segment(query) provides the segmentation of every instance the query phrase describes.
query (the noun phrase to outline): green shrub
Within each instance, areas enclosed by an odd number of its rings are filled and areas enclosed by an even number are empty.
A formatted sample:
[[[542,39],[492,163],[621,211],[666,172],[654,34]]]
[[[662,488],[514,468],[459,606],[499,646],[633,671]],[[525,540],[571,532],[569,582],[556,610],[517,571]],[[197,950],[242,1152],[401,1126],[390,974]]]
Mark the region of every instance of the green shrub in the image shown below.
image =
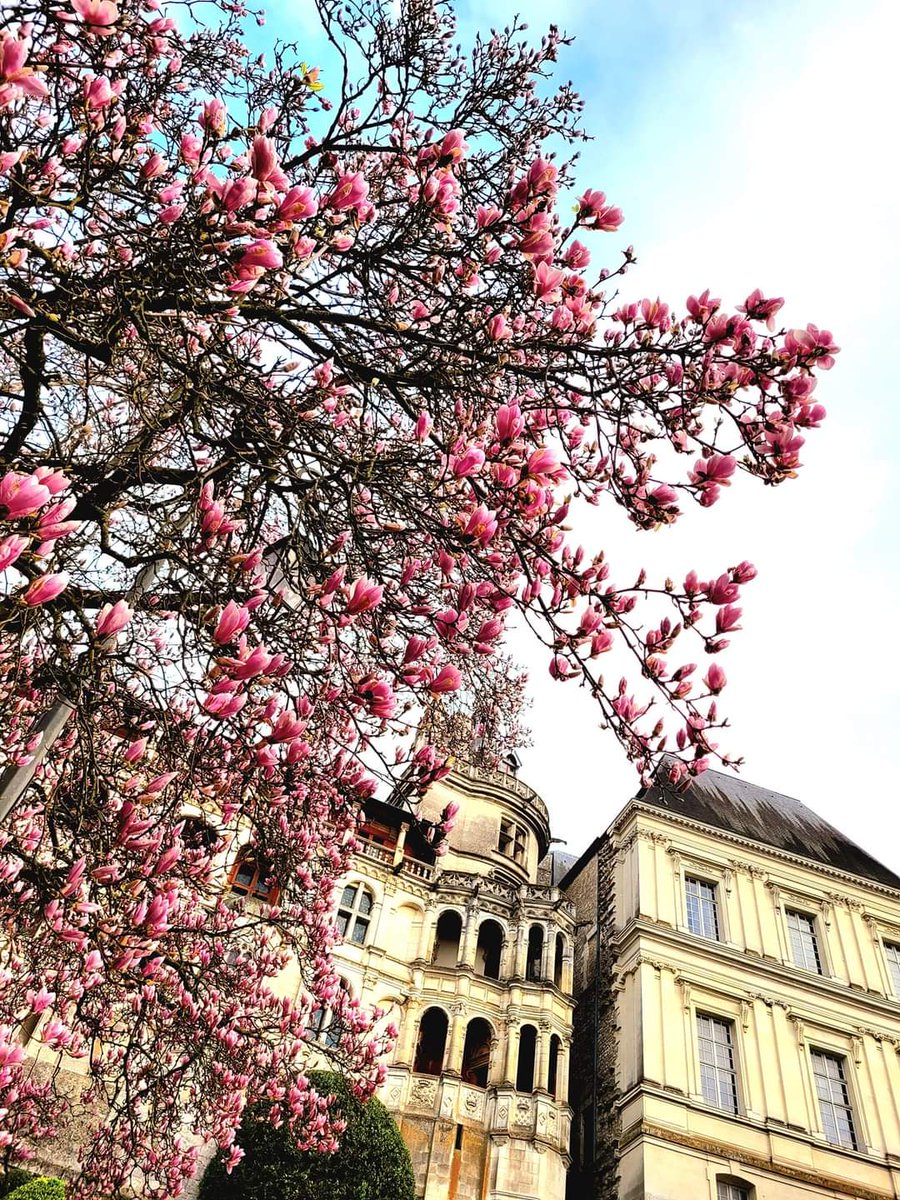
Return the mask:
[[[4,1174],[0,1175],[0,1198],[8,1196],[12,1191],[31,1181],[35,1177],[28,1171],[18,1167],[9,1167]]]
[[[298,1151],[285,1129],[274,1129],[264,1118],[264,1109],[247,1110],[236,1139],[246,1155],[228,1176],[220,1153],[210,1164],[200,1185],[199,1200],[324,1200],[415,1200],[414,1178],[409,1153],[390,1114],[377,1099],[361,1105],[339,1074],[312,1071],[309,1078],[318,1092],[336,1096],[336,1108],[347,1122],[338,1152],[331,1154]]]
[[[63,1181],[55,1177],[38,1176],[31,1179],[8,1194],[7,1200],[65,1200],[65,1186]]]

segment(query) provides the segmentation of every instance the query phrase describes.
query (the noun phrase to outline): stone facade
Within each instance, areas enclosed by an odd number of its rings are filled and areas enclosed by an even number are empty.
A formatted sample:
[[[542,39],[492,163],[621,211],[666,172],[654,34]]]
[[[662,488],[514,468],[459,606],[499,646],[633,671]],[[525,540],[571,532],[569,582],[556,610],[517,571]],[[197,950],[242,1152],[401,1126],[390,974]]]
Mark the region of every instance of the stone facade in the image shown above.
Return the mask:
[[[342,978],[363,1003],[379,1005],[400,1030],[380,1097],[396,1118],[412,1156],[421,1200],[564,1200],[572,1114],[567,1103],[573,1005],[574,907],[538,867],[548,852],[550,834],[546,809],[538,795],[511,772],[487,772],[461,763],[426,799],[420,817],[435,820],[449,800],[458,799],[462,807],[447,856],[430,866],[409,851],[409,815],[396,805],[372,803],[362,833],[361,850],[345,883],[344,899],[364,887],[371,897],[365,941],[357,946],[350,935],[336,952]]]
[[[570,1200],[609,1197],[610,1171],[594,1169],[610,1129],[618,1137],[618,1200],[808,1200],[815,1196],[877,1200],[900,1197],[900,881],[808,812],[743,785],[743,793],[719,828],[697,818],[697,806],[651,795],[632,801],[561,882],[579,917],[574,980],[578,1004],[574,1036],[580,1067],[573,1075],[572,1102],[577,1125],[594,1127],[575,1141]],[[605,933],[599,902],[606,873],[613,903]],[[596,1013],[608,992],[616,1018],[604,1026]],[[716,815],[728,814],[730,800],[721,794]],[[806,842],[796,835],[806,822],[810,830]],[[728,788],[723,776],[708,785]]]

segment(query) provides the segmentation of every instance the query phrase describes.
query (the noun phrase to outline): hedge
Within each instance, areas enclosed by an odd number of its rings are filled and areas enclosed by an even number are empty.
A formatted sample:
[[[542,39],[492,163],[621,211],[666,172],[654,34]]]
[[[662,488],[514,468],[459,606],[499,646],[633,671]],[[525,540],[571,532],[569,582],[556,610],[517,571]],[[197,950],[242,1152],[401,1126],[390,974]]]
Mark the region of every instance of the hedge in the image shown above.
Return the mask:
[[[332,1155],[298,1150],[286,1130],[273,1128],[265,1119],[265,1108],[257,1107],[246,1111],[236,1140],[246,1154],[229,1176],[225,1170],[221,1152],[210,1164],[200,1185],[199,1200],[324,1200],[415,1200],[414,1178],[409,1153],[389,1112],[376,1098],[360,1104],[340,1075],[324,1072],[310,1072],[310,1081],[318,1092],[336,1096],[335,1107],[348,1123],[338,1151]]]

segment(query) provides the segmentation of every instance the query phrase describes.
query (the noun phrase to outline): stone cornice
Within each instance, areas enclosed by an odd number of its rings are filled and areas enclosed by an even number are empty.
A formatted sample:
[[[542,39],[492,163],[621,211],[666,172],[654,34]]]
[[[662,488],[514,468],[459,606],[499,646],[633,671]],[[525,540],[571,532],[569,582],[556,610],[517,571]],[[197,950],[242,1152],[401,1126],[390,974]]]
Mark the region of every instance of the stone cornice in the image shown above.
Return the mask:
[[[643,919],[631,920],[614,940],[613,945],[618,960],[626,959],[626,966],[616,968],[616,977],[623,980],[644,962],[678,976],[691,976],[696,985],[739,998],[758,999],[787,1009],[793,1006],[778,996],[770,996],[739,985],[744,973],[767,974],[781,985],[780,991],[793,993],[800,1007],[812,997],[821,995],[837,1001],[849,1024],[857,1031],[864,1021],[868,1030],[873,1016],[880,1015],[896,1027],[897,1033],[885,1032],[879,1035],[883,1040],[900,1043],[900,1003],[870,992],[848,988],[844,982],[813,974],[764,957],[750,957],[742,951],[722,943],[699,938],[675,929]],[[715,963],[731,973],[732,986],[726,990],[710,982],[706,964]],[[690,963],[678,965],[667,960],[666,949],[681,951],[690,956]],[[638,953],[632,958],[626,957],[625,948],[636,944]],[[652,939],[656,944],[651,947],[644,944],[643,938]]]
[[[686,829],[700,831],[732,845],[750,847],[767,856],[866,889],[897,902],[900,898],[900,891],[871,879],[841,870],[815,859],[794,854],[747,837],[734,834],[727,830],[676,814],[670,809],[663,809],[645,803],[636,797],[630,800],[609,827],[608,834],[615,837],[619,828],[635,815],[639,814]]]
[[[625,1131],[620,1140],[620,1151],[644,1136],[681,1146],[701,1153],[719,1156],[727,1163],[737,1162],[775,1177],[810,1184],[820,1196],[825,1188],[837,1196],[845,1196],[854,1200],[894,1200],[895,1192],[871,1188],[843,1178],[787,1164],[781,1159],[776,1163],[773,1159],[738,1146],[732,1141],[725,1143],[713,1138],[694,1135],[646,1121],[640,1121]],[[795,1131],[780,1127],[776,1130],[770,1128],[768,1132],[809,1143],[818,1144],[808,1137],[799,1138]],[[871,1157],[828,1146],[828,1150],[858,1160],[873,1162]],[[875,1162],[886,1171],[886,1183],[890,1183],[889,1166],[880,1159]]]

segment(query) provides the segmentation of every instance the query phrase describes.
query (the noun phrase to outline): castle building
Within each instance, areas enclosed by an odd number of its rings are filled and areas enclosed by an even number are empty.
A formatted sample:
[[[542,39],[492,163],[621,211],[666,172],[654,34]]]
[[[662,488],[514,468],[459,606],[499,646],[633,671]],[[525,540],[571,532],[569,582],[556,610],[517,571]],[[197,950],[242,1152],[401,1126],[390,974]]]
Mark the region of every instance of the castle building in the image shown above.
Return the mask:
[[[552,881],[548,813],[539,796],[510,770],[490,771],[460,763],[426,798],[419,819],[435,821],[449,800],[462,805],[446,856],[436,861],[426,850],[406,808],[374,800],[368,805],[358,853],[339,900],[338,921],[345,940],[336,952],[340,974],[355,997],[380,1007],[400,1030],[380,1096],[397,1121],[411,1154],[421,1200],[564,1200],[570,1136],[570,1110],[567,1103],[573,1004],[571,996],[575,926],[573,906]]]
[[[427,794],[415,819],[399,799],[367,801],[357,852],[336,896],[336,920],[344,941],[333,952],[344,986],[365,1006],[378,1006],[399,1030],[380,1093],[410,1150],[420,1200],[900,1200],[900,879],[797,800],[710,770],[679,792],[660,784],[639,792],[579,858],[553,851],[547,809],[510,760],[498,771],[460,762]],[[252,858],[236,847],[221,866],[231,892],[265,903],[272,883]],[[452,800],[461,807],[444,856],[437,858],[423,833]],[[69,1174],[77,1170],[74,1133],[53,1147],[45,1165]],[[338,1034],[324,1012],[311,1033],[313,1054]],[[289,995],[301,985],[295,965],[279,981]]]
[[[900,879],[798,801],[711,770],[677,793],[659,785],[635,797],[563,877],[561,887],[575,906],[578,924],[574,985],[577,1004],[572,1054],[573,1162],[568,1183],[569,1200],[888,1200],[900,1194]]]

